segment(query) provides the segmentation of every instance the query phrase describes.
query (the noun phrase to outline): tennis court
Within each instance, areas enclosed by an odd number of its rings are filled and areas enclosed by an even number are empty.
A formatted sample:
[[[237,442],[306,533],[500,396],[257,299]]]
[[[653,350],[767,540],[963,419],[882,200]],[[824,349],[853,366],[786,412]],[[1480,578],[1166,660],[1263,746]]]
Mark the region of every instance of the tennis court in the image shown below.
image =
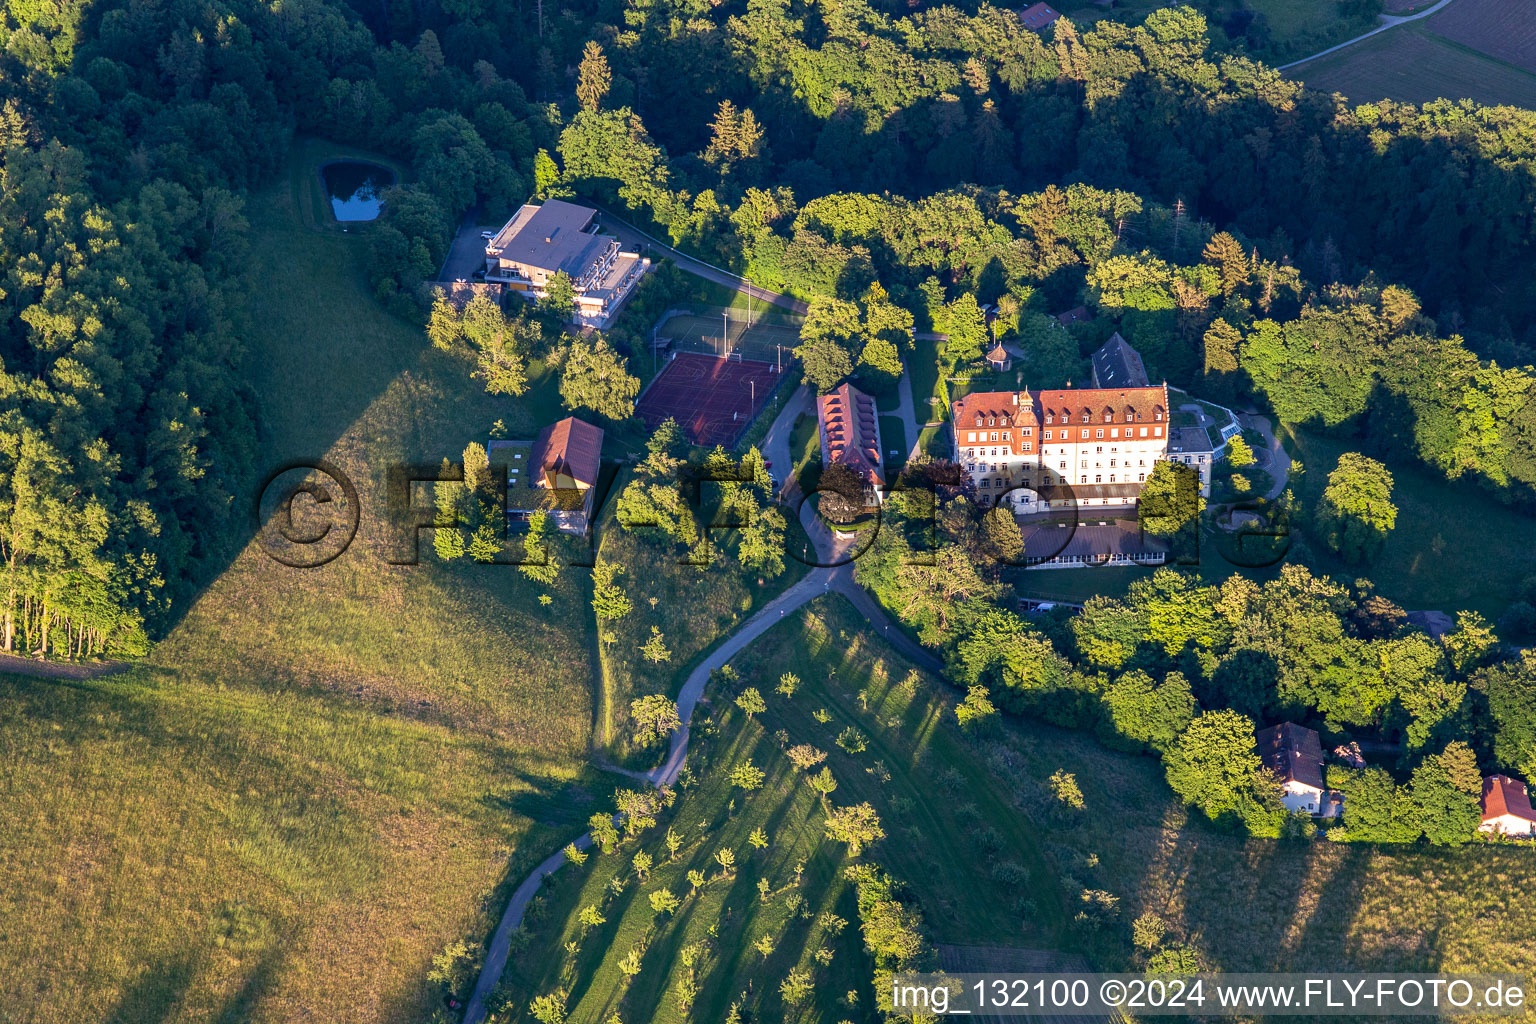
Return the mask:
[[[760,410],[783,377],[770,362],[685,352],[674,353],[638,400],[636,413],[652,431],[669,416],[677,421],[692,443],[706,446],[723,445],[730,448]]]
[[[796,317],[776,311],[766,316],[761,314],[749,325],[738,309],[728,314],[723,308],[715,312],[705,309],[677,312],[658,323],[654,331],[655,337],[673,351],[723,355],[734,353],[745,359],[785,365],[792,359],[792,351],[799,343],[799,328]]]

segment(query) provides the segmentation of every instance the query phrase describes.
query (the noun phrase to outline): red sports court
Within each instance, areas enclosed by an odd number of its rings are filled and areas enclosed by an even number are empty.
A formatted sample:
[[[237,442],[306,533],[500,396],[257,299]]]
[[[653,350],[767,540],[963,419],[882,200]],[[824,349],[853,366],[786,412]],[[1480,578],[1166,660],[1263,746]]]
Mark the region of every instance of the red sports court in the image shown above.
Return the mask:
[[[652,431],[669,416],[676,420],[692,443],[706,446],[723,445],[729,448],[765,404],[770,393],[782,378],[774,364],[694,353],[677,353],[669,360],[639,399],[635,412]]]

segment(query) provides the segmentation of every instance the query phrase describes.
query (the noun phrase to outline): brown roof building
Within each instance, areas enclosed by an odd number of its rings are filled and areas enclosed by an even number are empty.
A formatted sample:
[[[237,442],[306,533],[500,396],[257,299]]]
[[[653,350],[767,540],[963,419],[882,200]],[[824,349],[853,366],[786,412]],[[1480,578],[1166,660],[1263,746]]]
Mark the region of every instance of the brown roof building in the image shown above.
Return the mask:
[[[1532,808],[1526,785],[1518,780],[1502,775],[1484,777],[1481,802],[1482,818],[1480,830],[1487,832],[1496,832],[1506,835],[1531,836],[1536,829],[1536,812]]]
[[[590,524],[601,466],[601,453],[604,431],[572,416],[543,429],[534,441],[493,441],[486,447],[492,464],[506,463],[508,476],[508,518],[513,521],[527,521],[536,510],[547,513],[558,528],[567,532],[585,533]]]
[[[865,484],[866,506],[872,507],[882,502],[885,479],[881,461],[881,448],[876,405],[870,396],[845,383],[817,400],[818,423],[823,466],[839,463],[848,466]]]
[[[980,503],[993,506],[1006,498],[1018,513],[1044,512],[1057,507],[1133,506],[1154,464],[1168,454],[1168,396],[1165,386],[1138,388],[976,392],[956,400],[951,410],[956,462],[967,471]]]
[[[1024,27],[1037,32],[1049,25],[1059,18],[1060,14],[1044,2],[1033,4],[1020,12],[1020,19]]]
[[[1281,786],[1281,802],[1289,810],[1314,814],[1337,815],[1343,803],[1326,789],[1323,770],[1323,754],[1319,735],[1315,730],[1287,722],[1256,732],[1258,753],[1262,761],[1277,777]]]

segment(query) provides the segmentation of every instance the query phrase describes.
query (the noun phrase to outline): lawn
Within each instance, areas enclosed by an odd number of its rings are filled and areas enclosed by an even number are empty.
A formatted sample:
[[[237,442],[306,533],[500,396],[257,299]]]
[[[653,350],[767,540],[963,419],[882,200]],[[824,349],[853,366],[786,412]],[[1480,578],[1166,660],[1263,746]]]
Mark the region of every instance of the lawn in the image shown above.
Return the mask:
[[[1356,45],[1291,70],[1288,75],[1316,89],[1341,93],[1357,104],[1387,98],[1418,104],[1437,98],[1470,98],[1486,104],[1506,104],[1536,109],[1536,75],[1433,34],[1416,23],[1391,30]]]
[[[1194,819],[1166,788],[1156,759],[1110,752],[1086,735],[1013,720],[986,755],[996,781],[1017,805],[1034,814],[1053,801],[1045,780],[1058,769],[1074,773],[1087,803],[1081,816],[1057,823],[1040,841],[1055,863],[1063,888],[1100,888],[1120,898],[1119,916],[1111,927],[1083,937],[1103,969],[1113,969],[1129,950],[1129,923],[1142,913],[1153,912],[1169,926],[1168,940],[1194,943],[1206,965],[1224,971],[1531,971],[1536,964],[1536,916],[1529,915],[1522,895],[1536,885],[1536,862],[1525,848],[1484,844],[1448,849],[1240,839],[1218,833]]]
[[[839,783],[830,800],[838,806],[867,801],[875,806],[887,838],[863,854],[909,885],[921,901],[928,937],[937,942],[1054,948],[1064,941],[1066,908],[1031,821],[996,795],[986,769],[954,722],[952,692],[886,648],[840,597],[822,598],[770,632],[731,665],[735,680],[719,681],[699,711],[689,763],[696,780],[683,788],[672,814],[638,841],[657,865],[642,883],[631,868],[635,844],[558,872],[547,886],[529,946],[511,962],[506,987],[517,1007],[534,994],[566,988],[571,1020],[602,1020],[615,1011],[625,1020],[686,1021],[676,1006],[677,954],[687,944],[700,943],[708,949],[694,1020],[722,1020],[731,1001],[744,996],[749,1019],[864,1019],[839,1000],[851,989],[868,1005],[870,965],[859,945],[856,913],[840,869],[849,859],[845,847],[824,839],[819,801],[781,751],[784,744],[808,743],[829,754],[825,763]],[[805,1018],[784,1013],[776,982],[795,966],[817,973],[815,1013]],[[749,793],[729,786],[729,769],[749,759],[768,776],[764,788]],[[747,684],[762,691],[769,709],[751,722],[730,701]],[[655,915],[648,894],[663,887],[686,899],[674,916]],[[632,948],[643,951],[640,972],[627,987],[617,964]],[[575,916],[586,905],[602,906],[606,922],[588,931]],[[737,874],[726,878],[712,857],[723,846],[736,854]],[[830,935],[817,916],[826,910],[852,922],[839,936]],[[799,675],[802,686],[791,699],[773,691],[785,671]],[[835,740],[850,729],[866,747],[855,754],[840,748]],[[685,874],[702,868],[711,880],[693,896]],[[763,828],[772,845],[757,852],[746,841],[754,828]],[[673,861],[662,840],[669,826],[684,842]],[[822,945],[835,951],[830,967],[818,968],[812,955]],[[766,935],[776,946],[767,960],[752,946]],[[766,901],[756,891],[760,877],[770,884]]]
[[[940,419],[947,414],[947,393],[940,378],[939,367],[938,341],[918,337],[914,343],[915,347],[906,360],[915,407],[915,418],[920,426],[932,419]],[[940,401],[937,405],[929,400],[933,397],[938,397]]]
[[[1347,565],[1328,555],[1319,544],[1311,544],[1319,569],[1346,580],[1364,575],[1376,583],[1381,593],[1409,609],[1476,610],[1491,620],[1503,614],[1523,579],[1536,574],[1536,550],[1526,541],[1536,528],[1532,520],[1481,492],[1475,485],[1453,483],[1426,469],[1402,464],[1391,467],[1394,478],[1392,501],[1398,506],[1396,525],[1378,558],[1364,565]],[[1296,488],[1305,509],[1314,509],[1342,452],[1358,448],[1354,443],[1290,428],[1284,434],[1289,452],[1306,468]]]
[[[817,417],[813,415],[802,415],[797,417],[792,427],[789,444],[791,457],[793,461],[792,474],[804,484],[814,485],[814,480],[809,474],[819,477],[820,461],[820,443]]]
[[[502,880],[545,852],[549,836],[536,821],[560,823],[581,800],[593,712],[587,581],[575,572],[548,587],[549,607],[513,568],[434,565],[426,542],[421,566],[390,565],[384,484],[389,464],[452,459],[499,420],[520,435],[544,420],[521,401],[488,397],[469,376],[469,360],[433,351],[419,330],[384,313],[372,300],[365,276],[366,232],[318,222],[317,162],[351,151],[318,143],[296,147],[288,176],[250,201],[252,384],[264,412],[258,472],[322,456],[354,480],[361,503],[359,535],[346,552],[320,569],[287,569],[250,542],[209,583],[143,668],[93,684],[4,683],[6,788],[0,806],[0,892],[0,1005],[33,1007],[33,1020],[290,1020],[305,1016],[362,1022],[420,1020],[440,994],[426,979],[431,956],[451,940],[481,941],[500,909]]]

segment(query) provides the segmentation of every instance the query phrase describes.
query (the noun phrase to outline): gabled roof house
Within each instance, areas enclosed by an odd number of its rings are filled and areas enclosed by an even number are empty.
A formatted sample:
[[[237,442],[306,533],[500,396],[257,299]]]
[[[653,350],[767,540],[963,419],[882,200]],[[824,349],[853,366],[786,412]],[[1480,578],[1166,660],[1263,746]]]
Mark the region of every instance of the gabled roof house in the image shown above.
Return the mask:
[[[492,464],[506,463],[508,475],[507,507],[509,521],[527,521],[536,510],[546,512],[557,529],[578,534],[587,532],[591,522],[597,483],[601,468],[601,455],[604,433],[600,428],[574,417],[568,417],[542,429],[533,441],[491,441],[486,448]]]
[[[1323,768],[1323,754],[1319,735],[1315,730],[1287,722],[1258,731],[1256,736],[1259,756],[1267,768],[1274,772],[1281,784],[1281,802],[1288,810],[1332,817],[1340,813],[1342,801],[1325,787]]]
[[[1536,833],[1536,813],[1532,807],[1526,785],[1518,780],[1504,775],[1492,775],[1484,778],[1481,799],[1482,819],[1480,830],[1486,832],[1497,832],[1505,835],[1530,836]]]
[[[1092,356],[1092,375],[1095,388],[1123,388],[1146,387],[1150,383],[1140,354],[1116,331]]]
[[[817,400],[818,424],[823,467],[839,463],[848,466],[865,483],[865,504],[868,509],[882,503],[885,478],[881,456],[881,445],[875,401],[872,397],[846,383]]]

